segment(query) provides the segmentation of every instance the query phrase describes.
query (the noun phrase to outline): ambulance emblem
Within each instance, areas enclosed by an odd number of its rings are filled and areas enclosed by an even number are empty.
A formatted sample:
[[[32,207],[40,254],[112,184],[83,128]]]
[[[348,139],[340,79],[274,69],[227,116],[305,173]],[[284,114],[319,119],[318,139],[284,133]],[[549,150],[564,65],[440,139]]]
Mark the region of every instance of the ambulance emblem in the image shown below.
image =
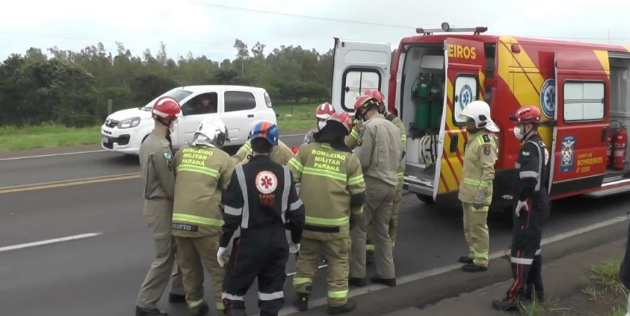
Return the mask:
[[[464,85],[461,90],[460,92],[459,101],[460,109],[463,110],[467,105],[473,101],[473,92],[470,86],[468,85]]]
[[[547,79],[543,84],[540,94],[540,102],[543,113],[547,118],[554,118],[555,110],[555,79]]]
[[[567,136],[562,139],[560,155],[560,172],[570,172],[574,170],[574,157],[576,138],[573,136]]]
[[[260,193],[264,194],[268,194],[272,193],[276,190],[278,183],[276,176],[272,172],[266,171],[262,171],[257,174],[255,181],[256,187]]]

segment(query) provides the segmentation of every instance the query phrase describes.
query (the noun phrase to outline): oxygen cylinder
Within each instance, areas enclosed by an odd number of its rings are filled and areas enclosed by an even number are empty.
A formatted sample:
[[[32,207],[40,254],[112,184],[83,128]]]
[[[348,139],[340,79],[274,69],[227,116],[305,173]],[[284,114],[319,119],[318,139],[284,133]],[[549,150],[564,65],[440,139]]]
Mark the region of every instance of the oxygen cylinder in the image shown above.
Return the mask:
[[[627,131],[625,127],[621,127],[615,134],[614,139],[613,165],[613,170],[623,170],[625,166],[625,161],[627,140],[628,134],[627,136]]]
[[[415,127],[418,129],[425,129],[428,127],[429,119],[429,103],[428,99],[430,91],[430,84],[424,75],[421,74],[419,78],[419,82],[417,86],[416,93],[415,103],[416,107],[415,118]]]

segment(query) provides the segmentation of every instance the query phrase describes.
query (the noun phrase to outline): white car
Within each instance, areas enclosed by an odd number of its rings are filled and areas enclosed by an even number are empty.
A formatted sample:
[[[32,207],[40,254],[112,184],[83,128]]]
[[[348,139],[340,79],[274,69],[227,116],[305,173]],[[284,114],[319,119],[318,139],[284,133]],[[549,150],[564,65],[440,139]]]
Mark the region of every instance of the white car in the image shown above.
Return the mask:
[[[174,151],[192,140],[195,132],[202,120],[208,118],[218,118],[224,121],[228,129],[229,141],[226,146],[239,146],[245,143],[251,129],[256,122],[264,120],[276,123],[276,116],[268,93],[262,88],[239,86],[206,85],[179,87],[171,90],[160,96],[170,96],[177,100],[183,109],[175,130],[171,136]],[[102,146],[105,150],[123,153],[130,155],[138,155],[140,146],[145,139],[151,132],[154,127],[154,121],[151,116],[151,109],[157,98],[143,107],[118,111],[108,116],[101,128]]]

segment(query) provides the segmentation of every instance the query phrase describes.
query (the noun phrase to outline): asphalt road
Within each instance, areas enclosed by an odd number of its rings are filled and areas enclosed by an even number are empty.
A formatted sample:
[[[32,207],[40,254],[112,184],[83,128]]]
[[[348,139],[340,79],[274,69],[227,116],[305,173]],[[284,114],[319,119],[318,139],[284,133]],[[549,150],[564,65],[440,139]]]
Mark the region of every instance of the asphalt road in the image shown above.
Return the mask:
[[[79,185],[44,185],[36,190],[3,192],[7,187],[135,173],[138,169],[137,159],[104,152],[12,160],[0,160],[0,284],[0,315],[33,315],[67,316],[72,315],[132,315],[137,292],[154,255],[152,240],[142,213],[141,187],[139,178],[121,180],[111,179]],[[401,278],[455,263],[458,257],[467,251],[461,228],[461,213],[456,201],[446,201],[434,207],[425,206],[413,195],[406,195],[400,208],[399,234],[395,256],[397,276]],[[625,215],[630,203],[626,194],[598,200],[579,197],[555,202],[545,237],[553,236],[595,223]],[[498,215],[490,218],[491,252],[506,249],[510,243],[510,230]],[[22,244],[90,233],[95,233],[94,237],[33,247],[19,248]],[[165,296],[159,306],[173,315],[189,315],[185,306],[168,304]],[[316,283],[314,297],[325,297],[325,270],[321,270]],[[252,288],[248,295],[248,309],[253,314],[256,309],[256,289]],[[286,281],[287,306],[292,302],[291,277]],[[302,140],[301,136],[282,138],[289,145],[298,145]],[[294,272],[294,260],[290,259],[287,272]],[[373,266],[368,274],[375,275]],[[211,293],[206,293],[206,297],[211,300]]]

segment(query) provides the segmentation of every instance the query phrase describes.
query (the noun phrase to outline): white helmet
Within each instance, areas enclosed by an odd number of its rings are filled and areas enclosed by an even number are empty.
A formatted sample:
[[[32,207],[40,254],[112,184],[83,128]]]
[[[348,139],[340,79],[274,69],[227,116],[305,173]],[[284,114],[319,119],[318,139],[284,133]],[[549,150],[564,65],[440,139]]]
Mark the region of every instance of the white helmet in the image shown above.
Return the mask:
[[[204,119],[200,124],[195,134],[191,145],[195,146],[222,147],[228,138],[228,131],[226,126],[222,120],[218,119],[210,120],[212,119]]]
[[[467,105],[459,115],[458,117],[460,120],[464,120],[473,119],[475,122],[475,126],[480,129],[484,128],[491,132],[499,132],[499,129],[496,125],[492,120],[490,114],[490,110],[489,106],[486,102],[482,101],[473,101]]]

